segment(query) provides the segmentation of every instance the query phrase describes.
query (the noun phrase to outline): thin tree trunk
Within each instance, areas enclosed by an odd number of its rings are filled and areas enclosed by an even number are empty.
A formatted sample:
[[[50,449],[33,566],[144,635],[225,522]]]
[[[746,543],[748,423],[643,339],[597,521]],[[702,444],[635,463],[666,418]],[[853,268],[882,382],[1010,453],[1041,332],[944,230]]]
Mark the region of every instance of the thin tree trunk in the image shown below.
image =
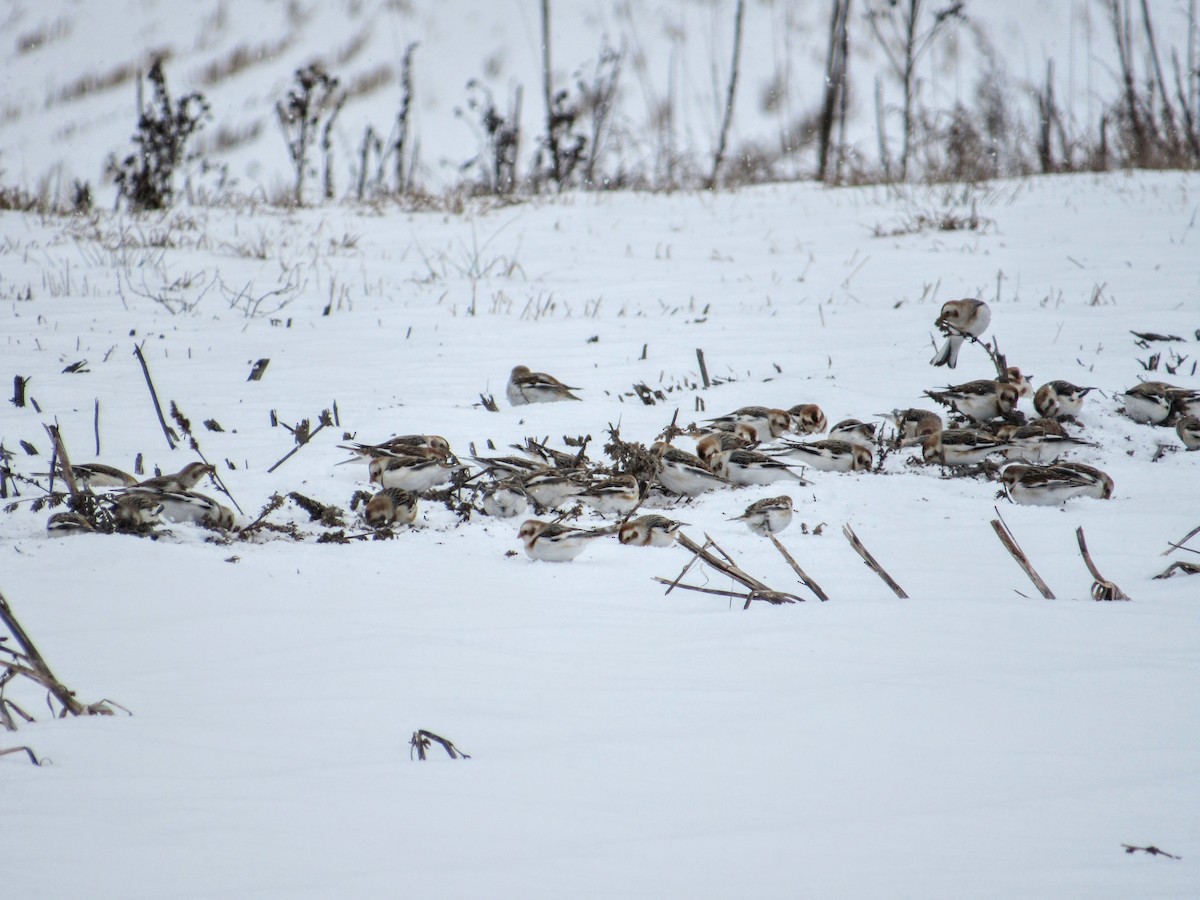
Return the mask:
[[[710,189],[715,188],[719,171],[726,149],[728,134],[731,123],[739,68],[742,37],[742,26],[744,14],[744,0],[738,0],[735,15],[732,62],[724,113],[711,173],[706,186]]]
[[[546,135],[547,147],[550,158],[551,176],[561,187],[561,173],[558,144],[554,126],[552,77],[551,69],[550,22],[550,0],[541,0],[542,52],[543,82],[543,93],[546,115]]]

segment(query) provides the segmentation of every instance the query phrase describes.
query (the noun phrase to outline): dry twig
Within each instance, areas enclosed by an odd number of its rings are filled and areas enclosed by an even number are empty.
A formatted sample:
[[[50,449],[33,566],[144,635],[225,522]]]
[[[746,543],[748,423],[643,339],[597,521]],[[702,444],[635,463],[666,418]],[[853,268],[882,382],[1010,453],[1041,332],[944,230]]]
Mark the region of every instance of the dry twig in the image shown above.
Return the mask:
[[[847,524],[843,528],[843,533],[855,551],[863,560],[866,565],[870,568],[891,588],[898,598],[907,599],[908,595],[904,591],[874,558],[864,546],[851,527]]]
[[[828,597],[818,584],[807,575],[788,551],[774,535],[768,533],[769,538],[786,561],[796,573],[803,584],[811,590],[823,602],[828,601]]]
[[[1006,524],[1001,518],[991,520],[991,524],[1000,540],[1005,547],[1045,599],[1056,599],[1054,594],[1034,568],[1026,555],[1019,545]]]
[[[414,751],[419,760],[426,760],[426,752],[432,743],[436,742],[444,748],[451,759],[471,759],[470,755],[464,753],[460,750],[450,741],[434,733],[422,729],[414,732],[410,740],[410,760]]]
[[[1077,539],[1081,554],[1088,569],[1094,579],[1092,590],[1093,599],[1106,601],[1119,600],[1130,600],[1131,598],[1127,595],[1114,583],[1105,579],[1098,571],[1092,560],[1086,544],[1083,528],[1079,526],[1076,531]]]

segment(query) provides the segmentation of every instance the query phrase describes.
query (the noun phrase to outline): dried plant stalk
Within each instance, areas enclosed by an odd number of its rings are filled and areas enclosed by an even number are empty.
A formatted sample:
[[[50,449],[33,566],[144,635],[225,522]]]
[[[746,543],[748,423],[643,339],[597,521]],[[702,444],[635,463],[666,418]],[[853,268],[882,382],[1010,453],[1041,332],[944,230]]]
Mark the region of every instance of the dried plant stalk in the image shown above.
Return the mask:
[[[442,746],[446,751],[451,759],[471,759],[470,755],[464,753],[460,750],[450,741],[427,730],[422,729],[414,732],[410,740],[410,759],[414,751],[419,760],[425,760],[427,751],[431,744],[435,742]]]
[[[1091,557],[1086,544],[1083,528],[1079,526],[1076,531],[1077,539],[1081,554],[1088,569],[1094,579],[1092,590],[1092,597],[1097,600],[1112,601],[1131,600],[1115,583],[1103,578],[1096,567]]]
[[[998,518],[991,521],[992,526],[1003,545],[1033,583],[1045,599],[1056,599],[1055,595],[1036,571],[1028,558],[1002,520]]]
[[[851,527],[847,524],[843,528],[843,533],[855,551],[863,559],[864,563],[876,573],[893,591],[901,599],[908,599],[908,595],[904,591],[874,558],[864,546]]]
[[[779,540],[772,534],[767,534],[773,544],[800,579],[803,584],[811,590],[823,602],[827,601],[829,597],[814,580],[809,577]]]

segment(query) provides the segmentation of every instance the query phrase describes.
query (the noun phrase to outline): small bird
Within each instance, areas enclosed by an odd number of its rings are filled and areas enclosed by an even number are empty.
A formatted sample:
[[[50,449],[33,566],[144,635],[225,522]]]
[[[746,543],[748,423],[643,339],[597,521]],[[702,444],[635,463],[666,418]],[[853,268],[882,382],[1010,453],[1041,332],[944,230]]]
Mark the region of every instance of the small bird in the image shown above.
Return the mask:
[[[983,462],[988,456],[1002,452],[1011,445],[989,434],[971,429],[946,429],[919,439],[913,439],[910,444],[920,443],[924,462],[949,466],[973,465]]]
[[[1054,380],[1040,386],[1034,396],[1034,407],[1040,416],[1052,419],[1077,416],[1081,409],[1084,397],[1095,387],[1081,387],[1064,380]]]
[[[1059,505],[1074,497],[1085,496],[1101,499],[1110,499],[1113,491],[1113,480],[1106,474],[1095,468],[1078,464],[1062,464],[1043,466],[1014,463],[1005,467],[999,478],[1011,500],[1022,505]]]
[[[485,513],[491,516],[499,518],[510,518],[523,514],[528,506],[527,497],[524,489],[517,480],[502,480],[489,485],[482,489],[482,506]]]
[[[744,450],[720,451],[713,455],[711,465],[712,471],[733,484],[742,486],[771,484],[781,480],[795,480],[801,485],[810,484],[794,468],[792,464],[756,451]]]
[[[46,526],[48,535],[52,537],[60,537],[96,533],[96,529],[90,521],[79,513],[68,511],[54,513],[49,519]]]
[[[926,391],[925,395],[967,418],[980,422],[989,420],[1010,413],[1016,405],[1019,398],[1018,388],[1011,383],[992,380],[977,380],[962,384],[950,386],[940,391]]]
[[[178,523],[194,523],[221,530],[233,529],[236,520],[233,512],[209,496],[190,490],[165,490],[140,484],[126,490],[118,502],[118,507],[131,501],[145,505],[146,510],[158,506],[158,512],[154,517]],[[134,524],[148,524],[146,520]]]
[[[525,553],[532,559],[557,562],[573,560],[584,550],[590,541],[612,533],[612,528],[590,530],[577,528],[535,519],[528,519],[521,525],[518,534],[524,544]]]
[[[166,491],[190,491],[207,475],[215,474],[215,468],[211,465],[199,462],[192,462],[183,467],[179,472],[169,475],[162,475],[139,481],[136,486]]]
[[[750,449],[759,443],[735,432],[716,431],[701,437],[696,441],[696,455],[707,465],[714,454],[721,451],[739,449]]]
[[[1176,424],[1177,434],[1188,451],[1200,450],[1200,418],[1193,415],[1181,417]]]
[[[786,442],[787,454],[820,471],[836,472],[869,471],[873,464],[873,453],[865,447],[842,439],[830,438],[809,442]]]
[[[576,495],[577,499],[591,507],[602,515],[624,516],[633,512],[637,507],[641,499],[638,481],[633,475],[623,474],[591,484]]]
[[[348,444],[338,445],[340,449],[346,449],[358,457],[373,458],[379,456],[437,456],[444,459],[451,455],[450,445],[444,437],[435,435],[411,434],[392,437],[385,441],[375,444],[352,442]]]
[[[395,523],[397,524],[410,525],[415,521],[418,511],[418,498],[415,493],[394,488],[384,488],[369,499],[364,510],[364,518],[368,525],[377,528]]]
[[[1003,427],[997,430],[997,438],[1009,442],[1009,446],[1003,451],[1009,459],[1018,459],[1033,463],[1043,463],[1055,460],[1064,453],[1080,447],[1096,447],[1096,444],[1066,435],[1050,432],[1041,425],[1028,425]]]
[[[382,488],[395,488],[420,494],[429,489],[448,480],[456,472],[467,468],[460,463],[453,463],[437,458],[402,456],[398,457],[378,457],[371,459],[368,467],[370,484],[377,484]]]
[[[586,489],[582,471],[571,470],[546,469],[522,478],[522,482],[526,495],[545,509],[552,509],[572,498],[576,497]]]
[[[622,545],[661,547],[670,546],[675,543],[679,530],[684,524],[655,513],[635,518],[621,524],[618,531],[618,540]]]
[[[1164,382],[1151,381],[1141,383],[1116,396],[1124,399],[1125,405],[1123,411],[1128,417],[1141,424],[1162,424],[1171,414],[1179,389]]]
[[[1008,366],[1006,370],[1006,376],[1005,381],[1014,385],[1017,389],[1019,399],[1029,398],[1034,395],[1034,391],[1030,377],[1023,375],[1019,367],[1013,366]]]
[[[512,369],[506,391],[510,405],[517,406],[535,403],[553,402],[567,400],[581,400],[570,392],[579,388],[567,385],[545,373],[531,371],[527,366],[519,365]]]
[[[744,425],[754,430],[757,441],[770,441],[792,428],[792,418],[786,410],[769,408],[762,406],[748,406],[740,408],[729,414],[708,421],[714,424],[722,424],[735,426]]]
[[[817,404],[807,403],[794,406],[787,410],[793,422],[793,429],[800,434],[812,434],[825,432],[827,425],[827,419],[825,414]]]
[[[114,487],[129,487],[138,483],[138,478],[117,468],[100,463],[86,463],[71,465],[73,475],[80,486],[90,489]]]
[[[1012,423],[1003,423],[997,424],[991,429],[996,436],[1004,440],[1008,440],[1021,429],[1027,427],[1034,427],[1039,428],[1046,434],[1066,438],[1069,434],[1058,419],[1042,417],[1030,420],[1023,425]]]
[[[829,438],[845,441],[873,452],[875,444],[876,425],[872,423],[866,423],[856,419],[845,419],[832,426],[829,430]]]
[[[716,474],[698,457],[674,447],[660,440],[651,447],[651,452],[659,457],[658,481],[665,488],[673,493],[691,497],[697,496],[705,491],[728,485],[728,480]]]
[[[892,423],[897,429],[899,439],[902,444],[926,437],[941,431],[944,426],[940,415],[933,411],[919,408],[895,409],[890,413],[877,414]]]
[[[792,498],[786,495],[762,499],[748,505],[742,515],[728,520],[731,521],[743,521],[753,533],[762,536],[781,532],[791,524],[794,512]]]
[[[115,521],[119,527],[132,530],[140,529],[157,523],[164,511],[164,507],[156,489],[150,488],[147,493],[123,493],[117,496],[112,511]],[[135,485],[130,491],[137,490]]]
[[[948,338],[931,360],[932,366],[947,366],[952,369],[956,367],[960,348],[967,336],[978,337],[986,331],[991,319],[991,311],[987,303],[974,299],[962,299],[945,302],[934,325]]]

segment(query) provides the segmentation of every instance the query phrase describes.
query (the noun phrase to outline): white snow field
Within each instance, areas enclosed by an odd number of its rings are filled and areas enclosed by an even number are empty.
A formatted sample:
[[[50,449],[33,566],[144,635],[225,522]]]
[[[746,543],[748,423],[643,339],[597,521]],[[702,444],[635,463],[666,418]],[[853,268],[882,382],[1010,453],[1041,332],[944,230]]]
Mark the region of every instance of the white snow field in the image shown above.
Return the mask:
[[[1173,429],[1138,425],[1119,414],[1115,393],[1151,376],[1194,388],[1200,308],[1200,175],[1167,172],[1040,178],[976,187],[826,189],[802,183],[707,195],[583,194],[454,214],[354,209],[182,208],[158,218],[105,214],[79,220],[0,215],[1,380],[26,377],[27,406],[0,405],[0,433],[18,475],[48,471],[46,424],[57,421],[75,463],[94,459],[96,401],[102,461],[174,471],[196,454],[168,449],[132,348],[141,343],[163,406],[176,402],[250,522],[273,492],[295,491],[345,509],[367,480],[363,464],[339,466],[343,432],[369,442],[407,431],[443,434],[456,450],[589,434],[598,461],[611,422],[625,439],[650,443],[678,410],[680,425],[750,404],[820,403],[832,422],[925,403],[923,390],[993,374],[983,350],[967,344],[955,371],[931,368],[933,321],[945,299],[985,298],[1000,348],[1038,384],[1057,377],[1092,386],[1077,430],[1099,446],[1074,455],[1115,478],[1114,498],[1026,508],[997,499],[997,483],[910,464],[913,450],[889,454],[880,473],[811,475],[812,487],[793,489],[798,521],[779,537],[832,599],[774,607],[664,587],[691,554],[597,541],[574,563],[531,562],[520,549],[516,520],[457,519],[433,502],[392,541],[316,544],[321,529],[290,502],[271,516],[310,535],[299,543],[274,533],[224,544],[197,526],[174,526],[157,540],[117,534],[49,538],[27,483],[15,511],[0,515],[0,589],[56,674],[87,703],[109,697],[134,714],[54,720],[38,692],[13,681],[5,694],[36,716],[0,744],[29,746],[50,765],[1,756],[5,896],[50,898],[335,897],[1195,897],[1200,850],[1200,580],[1155,580],[1169,545],[1200,523],[1200,453],[1183,453]],[[707,534],[769,586],[810,597],[772,546],[727,518],[780,486],[714,491],[670,511],[696,540]],[[583,402],[510,408],[502,398],[509,369],[520,362],[579,386]],[[1059,599],[1042,600],[991,531],[996,506]],[[881,236],[922,212],[964,214],[975,208],[981,228]],[[336,402],[340,418],[271,474],[266,470],[295,445],[283,424],[316,417]],[[1073,534],[1081,525],[1100,571],[1133,600],[1096,603]],[[472,758],[411,760],[408,739],[419,728],[449,738]],[[856,556],[840,532],[847,522],[911,598],[900,600]],[[1142,368],[1151,352],[1188,356],[1173,375]],[[737,589],[726,577],[694,567],[684,582]],[[646,407],[631,392],[635,381],[663,390],[667,401]],[[1179,335],[1184,341],[1137,346],[1130,330]],[[696,348],[722,385],[700,386]],[[1183,859],[1124,852],[1121,845],[1156,846]],[[258,358],[271,359],[262,381],[245,380]]]

